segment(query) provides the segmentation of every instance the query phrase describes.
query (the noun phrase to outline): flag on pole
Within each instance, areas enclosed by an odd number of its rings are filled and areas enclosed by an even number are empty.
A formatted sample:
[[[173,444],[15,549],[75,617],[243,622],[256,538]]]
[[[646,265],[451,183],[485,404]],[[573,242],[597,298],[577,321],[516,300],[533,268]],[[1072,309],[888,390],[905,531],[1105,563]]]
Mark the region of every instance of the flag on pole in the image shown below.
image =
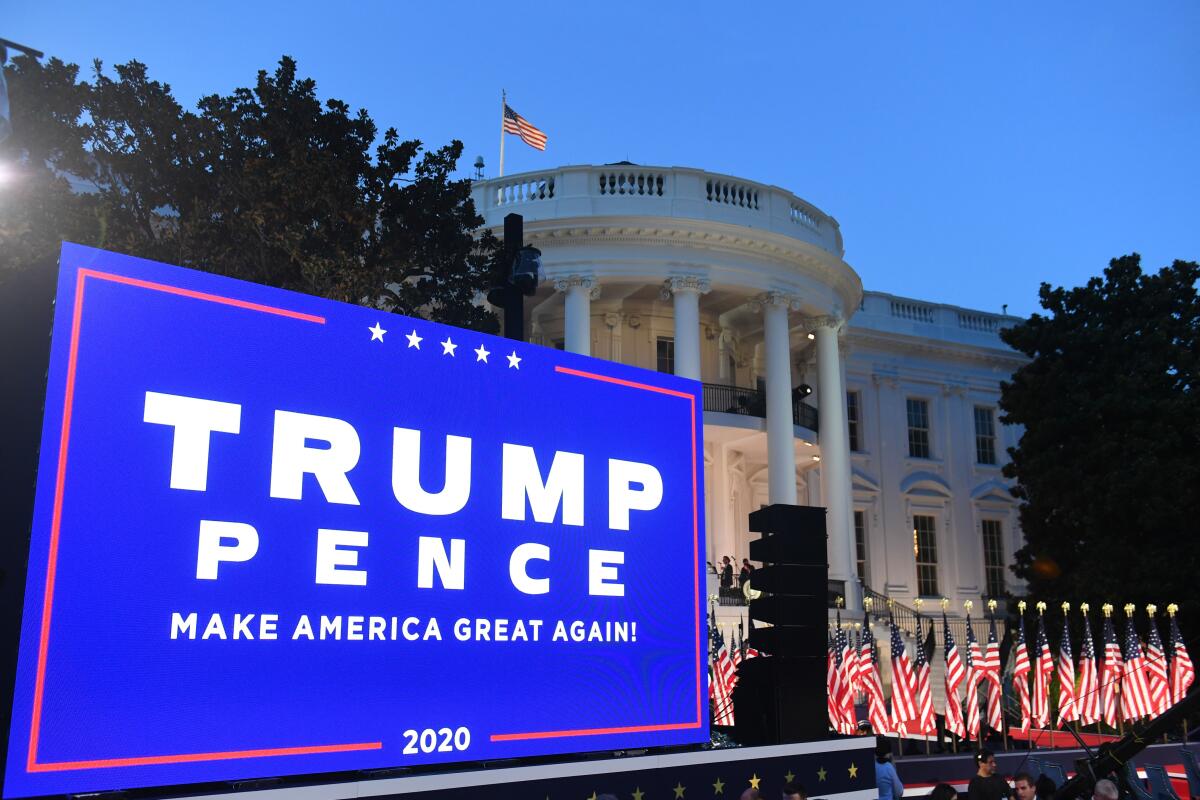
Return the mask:
[[[868,719],[875,734],[881,735],[890,731],[891,727],[880,672],[877,645],[870,627],[870,618],[868,613],[864,621],[862,647],[859,658],[860,682],[867,697],[868,711]]]
[[[918,730],[925,735],[936,735],[936,723],[934,715],[930,682],[931,678],[931,669],[925,654],[925,648],[920,617],[918,615],[916,633],[916,658],[914,668],[916,684],[916,703],[918,714]]]
[[[860,657],[862,647],[861,643],[862,639],[861,634],[849,629],[847,635],[849,650],[846,660],[847,662],[846,673],[851,695],[855,700],[862,691]]]
[[[1149,634],[1145,658],[1147,683],[1149,690],[1150,710],[1153,717],[1163,713],[1172,705],[1168,674],[1166,655],[1153,613],[1151,613],[1149,620]]]
[[[1044,617],[1039,615],[1037,654],[1034,675],[1033,704],[1033,722],[1041,728],[1049,728],[1051,721],[1051,714],[1049,693],[1051,678],[1055,670],[1054,660],[1046,634]]]
[[[1096,723],[1101,719],[1100,706],[1100,691],[1097,677],[1096,654],[1089,620],[1085,611],[1083,615],[1083,640],[1079,665],[1079,682],[1076,695],[1078,719],[1084,726]]]
[[[990,618],[988,642],[984,650],[985,677],[989,684],[987,702],[987,726],[1003,735],[1004,729],[1003,698],[1002,685],[1002,666],[1000,656],[1000,648],[996,630],[994,613]]]
[[[840,732],[853,735],[856,731],[856,717],[854,709],[852,689],[853,677],[849,670],[849,661],[850,649],[846,630],[840,624],[840,610],[837,614],[837,627],[835,633],[835,645],[837,653],[837,665],[838,675],[836,700],[839,710],[839,715],[842,721]]]
[[[966,738],[966,729],[964,724],[962,706],[958,691],[965,679],[965,673],[961,658],[944,612],[943,614],[944,636],[944,651],[945,673],[944,678],[945,700],[944,716],[946,729],[961,738]]]
[[[1028,652],[1023,610],[1019,616],[1019,630],[1014,659],[1013,683],[1019,700],[1021,715],[1021,731],[1028,731],[1032,724],[1032,710],[1028,676],[1032,670]]]
[[[716,621],[714,610],[710,608],[710,648],[712,660],[710,686],[710,698],[713,704],[713,724],[724,726],[733,725],[733,711],[730,693],[731,688],[732,666],[723,636],[719,631]]]
[[[505,103],[504,108],[504,120],[503,127],[505,132],[517,135],[529,146],[542,151],[546,150],[547,138],[545,133],[530,123]]]
[[[849,708],[849,713],[844,715],[854,721],[853,707],[855,687],[858,677],[858,669],[857,649],[853,647],[852,636],[852,631],[842,628],[840,621],[840,611],[837,612],[839,648],[841,659],[841,679],[843,695],[842,702],[843,709]]]
[[[892,674],[892,718],[893,728],[903,735],[907,722],[918,718],[916,703],[915,680],[902,638],[893,616],[889,618]]]
[[[1103,625],[1104,655],[1101,677],[1101,700],[1103,721],[1111,727],[1116,728],[1119,723],[1119,710],[1118,700],[1121,690],[1120,683],[1123,666],[1121,647],[1117,639],[1111,618],[1107,612],[1112,607],[1106,606],[1106,613]]]
[[[1172,654],[1171,669],[1171,684],[1172,702],[1176,703],[1184,698],[1195,677],[1195,670],[1177,624],[1172,608],[1170,608],[1170,633]]]
[[[831,729],[836,732],[842,732],[844,725],[842,710],[839,699],[841,692],[841,679],[838,662],[838,645],[832,631],[828,635],[827,666],[827,710]]]
[[[1128,615],[1125,635],[1124,670],[1121,680],[1121,713],[1125,720],[1136,720],[1151,714],[1149,688],[1146,680],[1145,665],[1140,643],[1137,637],[1132,616]]]
[[[982,661],[982,654],[973,632],[969,612],[966,617],[966,628],[967,640],[965,654],[966,691],[965,702],[965,726],[969,738],[980,741],[980,717],[978,691],[978,683],[982,678],[979,667]]]
[[[1064,623],[1060,646],[1058,665],[1058,674],[1060,686],[1058,709],[1059,713],[1058,724],[1064,724],[1077,720],[1079,716],[1076,697],[1075,670],[1073,653],[1071,648],[1069,632],[1069,618],[1064,611]]]

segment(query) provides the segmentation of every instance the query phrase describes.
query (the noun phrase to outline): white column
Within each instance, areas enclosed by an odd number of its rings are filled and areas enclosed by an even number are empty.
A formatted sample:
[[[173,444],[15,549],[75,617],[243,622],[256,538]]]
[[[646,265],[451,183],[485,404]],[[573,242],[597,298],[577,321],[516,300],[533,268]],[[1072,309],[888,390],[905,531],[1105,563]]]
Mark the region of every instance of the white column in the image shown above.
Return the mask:
[[[797,504],[793,408],[791,393],[791,366],[788,312],[795,299],[780,292],[769,292],[756,299],[764,317],[764,343],[766,368],[765,385],[767,413],[768,475],[768,497],[770,503]]]
[[[554,280],[555,291],[565,292],[564,350],[585,355],[590,355],[591,334],[590,301],[600,294],[593,276],[572,275]]]
[[[850,452],[848,444],[844,389],[838,342],[839,333],[844,323],[836,317],[825,317],[814,321],[816,338],[818,377],[819,439],[821,454],[821,474],[827,508],[829,575],[831,579],[845,581],[847,607],[857,609],[861,603],[854,571],[855,562]]]
[[[701,380],[699,296],[711,290],[709,280],[694,276],[671,277],[666,281],[661,293],[663,298],[673,297],[674,309],[674,359],[676,375],[697,380]]]

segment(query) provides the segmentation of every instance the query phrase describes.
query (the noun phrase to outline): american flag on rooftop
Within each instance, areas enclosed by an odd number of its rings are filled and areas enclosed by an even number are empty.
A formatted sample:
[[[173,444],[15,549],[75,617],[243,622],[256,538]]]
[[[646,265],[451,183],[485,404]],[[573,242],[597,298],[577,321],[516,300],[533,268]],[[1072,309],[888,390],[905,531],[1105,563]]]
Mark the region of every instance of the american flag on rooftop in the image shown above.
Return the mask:
[[[530,123],[505,103],[504,110],[503,130],[507,133],[518,135],[524,142],[534,148],[542,151],[546,150],[547,138],[545,133]]]

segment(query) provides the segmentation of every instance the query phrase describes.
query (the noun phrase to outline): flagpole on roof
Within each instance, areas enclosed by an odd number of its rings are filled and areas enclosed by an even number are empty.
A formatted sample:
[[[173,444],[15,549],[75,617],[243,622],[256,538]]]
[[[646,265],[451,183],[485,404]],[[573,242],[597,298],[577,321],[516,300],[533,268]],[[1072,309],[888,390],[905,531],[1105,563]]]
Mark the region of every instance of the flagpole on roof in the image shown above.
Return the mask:
[[[506,104],[506,92],[502,88],[502,108],[501,115],[500,138],[499,177],[503,177],[504,173],[504,162],[505,138],[504,123]]]

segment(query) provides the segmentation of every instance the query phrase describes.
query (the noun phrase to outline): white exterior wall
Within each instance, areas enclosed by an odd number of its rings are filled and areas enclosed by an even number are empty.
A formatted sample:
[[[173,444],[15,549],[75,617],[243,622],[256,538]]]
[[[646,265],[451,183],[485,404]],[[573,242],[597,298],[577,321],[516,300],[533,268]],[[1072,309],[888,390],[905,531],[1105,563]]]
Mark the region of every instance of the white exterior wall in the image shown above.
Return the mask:
[[[585,282],[592,287],[588,308],[591,355],[655,370],[657,340],[676,337],[671,281],[700,285],[698,342],[702,382],[752,388],[768,373],[763,333],[762,298],[788,306],[791,387],[806,383],[815,389],[806,402],[815,406],[820,387],[815,342],[808,337],[821,324],[839,329],[838,371],[847,390],[861,393],[860,449],[850,457],[852,508],[866,511],[869,587],[908,603],[916,593],[916,569],[912,549],[913,514],[930,514],[937,520],[939,591],[953,602],[952,612],[984,592],[981,519],[994,518],[1003,522],[1006,560],[1021,543],[1014,504],[999,470],[1016,435],[997,423],[997,466],[976,465],[973,406],[997,404],[1000,383],[1022,362],[995,333],[1005,317],[873,293],[864,294],[857,276],[843,258],[840,230],[835,219],[782,189],[692,169],[616,166],[570,167],[476,183],[473,196],[488,225],[498,230],[509,211],[523,214],[527,241],[543,250],[544,283],[526,305],[531,341],[553,347],[568,337],[563,287]],[[768,502],[768,440],[766,420],[717,408],[705,411],[705,503],[709,561],[748,556],[748,514]],[[815,431],[793,428],[798,502],[820,506],[826,485]],[[906,397],[929,400],[932,458],[907,457]]]

